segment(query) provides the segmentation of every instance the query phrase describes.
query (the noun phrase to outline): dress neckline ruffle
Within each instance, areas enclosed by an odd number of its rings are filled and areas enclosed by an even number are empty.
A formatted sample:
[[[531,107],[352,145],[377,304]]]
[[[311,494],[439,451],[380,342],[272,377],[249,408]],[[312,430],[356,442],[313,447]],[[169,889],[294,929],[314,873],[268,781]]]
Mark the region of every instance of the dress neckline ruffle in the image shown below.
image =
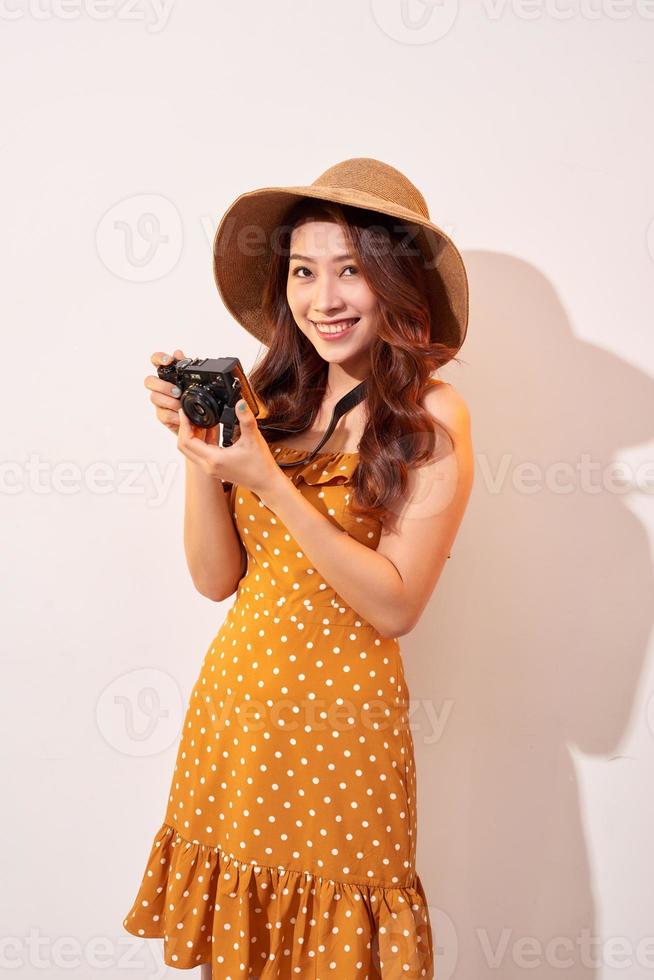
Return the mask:
[[[270,445],[273,452],[283,452],[296,453],[308,455],[310,451],[309,449],[294,447],[289,445],[272,443]],[[338,450],[317,451],[314,455],[313,459],[324,456],[332,456],[355,457],[360,456],[359,452],[350,452]]]
[[[316,453],[312,459],[305,462],[304,458],[310,451],[286,445],[270,445],[271,451],[275,459],[284,458],[284,462],[293,463],[297,455],[297,464],[289,466],[284,466],[283,470],[295,484],[302,482],[309,485],[331,484],[335,485],[348,483],[351,479],[354,471],[358,465],[359,453],[336,450],[320,452]]]

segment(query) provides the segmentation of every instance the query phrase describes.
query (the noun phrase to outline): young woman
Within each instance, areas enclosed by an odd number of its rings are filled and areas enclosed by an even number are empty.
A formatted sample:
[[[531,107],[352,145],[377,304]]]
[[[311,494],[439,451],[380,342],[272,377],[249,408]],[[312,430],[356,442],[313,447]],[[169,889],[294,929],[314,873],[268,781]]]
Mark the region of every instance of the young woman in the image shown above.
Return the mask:
[[[426,896],[415,866],[417,836],[416,775],[399,638],[414,628],[439,578],[463,517],[474,476],[469,414],[459,393],[433,376],[460,348],[467,326],[467,284],[462,259],[449,239],[430,221],[424,198],[403,174],[379,161],[358,158],[336,165],[306,188],[265,188],[239,197],[225,214],[214,241],[214,272],[221,296],[242,325],[266,344],[269,351],[249,377],[262,412],[256,417],[243,401],[235,444],[221,448],[217,431],[194,428],[180,407],[180,392],[154,374],[144,379],[159,420],[175,433],[186,462],[185,551],[191,578],[200,593],[218,602],[238,593],[219,631],[209,645],[187,711],[164,821],[155,837],[141,886],[123,926],[134,935],[164,938],[164,962],[184,969],[203,964],[203,980],[297,978],[368,980],[434,976],[434,946]],[[363,397],[341,417],[316,454],[339,400],[357,388]],[[155,367],[171,357],[155,353]]]

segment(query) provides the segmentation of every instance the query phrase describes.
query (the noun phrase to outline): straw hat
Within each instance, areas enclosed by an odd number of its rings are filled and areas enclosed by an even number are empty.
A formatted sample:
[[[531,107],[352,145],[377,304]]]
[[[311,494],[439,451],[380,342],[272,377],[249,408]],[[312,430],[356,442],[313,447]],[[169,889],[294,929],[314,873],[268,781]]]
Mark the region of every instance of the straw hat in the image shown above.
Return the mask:
[[[392,216],[413,227],[415,234],[408,243],[419,247],[425,258],[433,338],[459,349],[465,338],[468,319],[468,282],[462,257],[450,238],[431,221],[425,200],[420,192],[401,172],[389,165],[372,158],[352,158],[330,167],[309,186],[266,187],[241,194],[227,209],[216,231],[213,246],[214,279],[225,305],[246,330],[268,346],[271,339],[262,316],[261,303],[276,232],[289,208],[302,198],[312,198],[354,206]]]

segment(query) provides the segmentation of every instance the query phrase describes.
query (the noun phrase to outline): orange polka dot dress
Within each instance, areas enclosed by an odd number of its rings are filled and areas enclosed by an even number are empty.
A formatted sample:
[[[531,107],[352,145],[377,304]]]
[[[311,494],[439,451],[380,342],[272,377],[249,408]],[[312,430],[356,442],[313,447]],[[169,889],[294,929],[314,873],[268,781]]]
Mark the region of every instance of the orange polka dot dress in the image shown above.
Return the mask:
[[[434,977],[431,925],[425,893],[415,867],[417,827],[414,751],[408,720],[409,697],[397,638],[384,638],[336,593],[309,561],[285,526],[253,491],[234,484],[229,491],[230,506],[247,554],[247,569],[223,623],[210,643],[189,700],[163,823],[154,838],[141,884],[123,925],[134,936],[164,939],[164,963],[184,970],[210,961],[213,980],[393,980]],[[356,517],[349,511],[350,485],[358,454],[337,451],[318,453],[311,462],[302,462],[307,450],[270,443],[275,458],[299,464],[282,470],[327,519],[368,547],[377,548],[382,528],[378,521]]]

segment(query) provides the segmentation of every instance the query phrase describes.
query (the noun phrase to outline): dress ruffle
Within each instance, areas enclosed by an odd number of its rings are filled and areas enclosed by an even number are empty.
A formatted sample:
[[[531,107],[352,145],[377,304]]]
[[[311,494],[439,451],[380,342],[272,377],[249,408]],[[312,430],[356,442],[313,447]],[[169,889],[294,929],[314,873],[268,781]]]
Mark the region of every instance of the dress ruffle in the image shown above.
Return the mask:
[[[359,454],[337,451],[318,453],[311,462],[301,463],[286,470],[295,484],[302,481],[309,485],[332,484],[340,484],[348,482],[359,461]],[[293,462],[296,458],[299,460],[308,455],[308,450],[283,445],[270,448],[273,456],[285,462]]]
[[[154,839],[139,892],[123,924],[129,933],[143,938],[164,938],[164,963],[184,970],[211,961],[214,980],[238,980],[257,977],[261,980],[398,980],[408,978],[433,978],[432,943],[426,897],[418,874],[412,887],[385,887],[331,880],[311,873],[237,860],[220,849],[183,838],[173,826],[164,822]]]

